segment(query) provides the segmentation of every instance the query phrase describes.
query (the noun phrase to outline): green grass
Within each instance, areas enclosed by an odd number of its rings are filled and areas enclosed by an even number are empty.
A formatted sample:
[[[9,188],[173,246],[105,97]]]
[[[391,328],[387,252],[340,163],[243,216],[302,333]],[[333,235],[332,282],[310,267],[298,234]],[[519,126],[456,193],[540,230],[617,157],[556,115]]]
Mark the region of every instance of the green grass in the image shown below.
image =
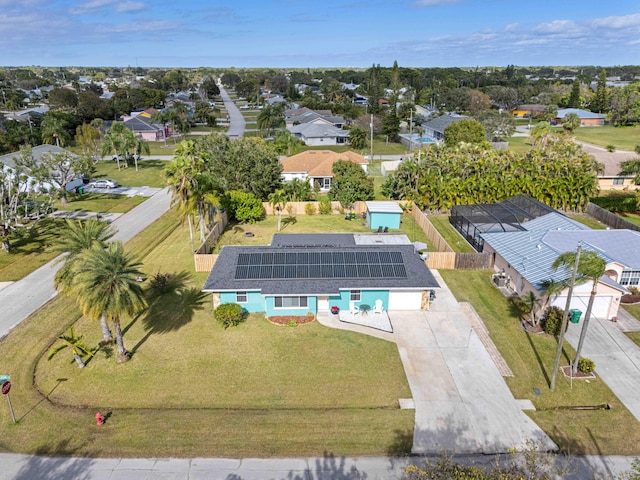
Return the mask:
[[[125,213],[129,211],[146,200],[145,197],[139,196],[129,197],[125,195],[102,193],[85,193],[87,194],[69,196],[69,203],[65,205],[61,205],[60,201],[56,201],[55,206],[57,210],[82,212],[115,213]]]
[[[618,213],[617,215],[626,220],[636,225],[640,226],[640,215],[635,213]]]
[[[59,227],[63,224],[62,220],[44,218],[35,223],[32,228],[16,230],[11,240],[11,253],[0,250],[0,282],[6,282],[19,280],[56,257],[59,253],[54,252],[52,246],[56,241]],[[23,233],[18,236],[19,232]]]
[[[640,347],[640,332],[626,332],[625,334],[637,345]]]
[[[572,389],[569,381],[559,374],[554,392],[549,389],[548,384],[555,358],[557,344],[554,338],[543,334],[528,334],[523,331],[518,320],[509,307],[509,302],[491,283],[491,271],[464,271],[440,270],[443,278],[459,300],[471,302],[486,324],[494,342],[514,374],[514,377],[507,377],[506,382],[517,399],[531,399],[537,410],[526,413],[550,435],[563,451],[573,454],[605,454],[638,455],[640,451],[640,429],[637,421],[600,379],[592,380],[588,383],[574,380]],[[612,410],[569,410],[561,407],[605,404],[611,404]],[[574,356],[574,350],[565,342],[561,365],[568,365],[568,360]],[[534,394],[533,388],[538,388],[542,392],[539,397]]]
[[[600,230],[608,228],[606,225],[600,222],[594,218],[588,215],[584,214],[564,214],[568,217],[590,228],[596,230]]]
[[[640,145],[640,126],[625,127],[603,126],[601,127],[580,127],[573,132],[574,136],[579,140],[606,148],[610,144],[615,145],[617,150],[624,150],[633,151],[636,145]]]
[[[519,137],[509,137],[507,140],[509,145],[509,149],[514,151],[523,153],[527,152],[533,148],[530,137],[523,137],[517,136]]]
[[[127,248],[143,256],[145,272],[150,275],[158,271],[176,274],[172,281],[181,287],[161,297],[150,297],[150,309],[133,319],[123,319],[125,345],[133,353],[130,362],[118,365],[109,349],[99,350],[83,371],[74,366],[67,351],[60,352],[49,363],[45,358],[57,334],[73,323],[87,344],[96,346],[100,338],[98,324],[82,318],[72,298],[57,297],[0,341],[0,355],[5,369],[12,374],[12,399],[19,423],[12,425],[7,408],[0,410],[0,423],[8,427],[0,446],[5,451],[46,454],[103,457],[265,457],[321,455],[325,453],[353,456],[405,453],[406,439],[412,436],[414,411],[398,409],[397,399],[411,395],[395,344],[359,334],[322,327],[318,322],[295,328],[274,326],[255,313],[239,326],[225,330],[213,320],[210,297],[199,292],[205,274],[189,274],[193,267],[186,228],[178,227],[176,215],[172,211],[127,244]],[[105,425],[96,430],[94,415],[98,409],[109,416]]]
[[[153,157],[155,155],[175,155],[175,150],[176,144],[172,138],[171,139],[167,139],[166,144],[164,141],[160,142],[149,142],[150,149],[150,153],[149,157]],[[180,140],[176,139],[176,143]]]
[[[96,165],[97,170],[94,174],[94,178],[112,178],[118,181],[121,185],[126,186],[139,187],[143,186],[156,187],[165,187],[165,181],[163,175],[163,170],[169,162],[162,160],[148,160],[144,158],[138,162],[138,171],[136,171],[134,164],[130,164],[127,168],[122,168],[123,164],[121,162],[121,169],[117,170],[117,163],[110,160],[99,161]]]
[[[400,143],[392,142],[387,143],[383,140],[374,138],[374,146],[373,153],[375,158],[381,155],[404,155],[408,153],[408,151],[406,147]],[[330,145],[326,146],[309,146],[302,148],[305,150],[330,150],[338,153],[342,153],[348,150],[353,150],[350,145]],[[369,156],[370,154],[370,148],[367,148],[362,151],[356,152]]]
[[[476,251],[473,248],[450,224],[448,215],[430,215],[427,217],[449,245],[455,252],[466,253],[472,253]]]

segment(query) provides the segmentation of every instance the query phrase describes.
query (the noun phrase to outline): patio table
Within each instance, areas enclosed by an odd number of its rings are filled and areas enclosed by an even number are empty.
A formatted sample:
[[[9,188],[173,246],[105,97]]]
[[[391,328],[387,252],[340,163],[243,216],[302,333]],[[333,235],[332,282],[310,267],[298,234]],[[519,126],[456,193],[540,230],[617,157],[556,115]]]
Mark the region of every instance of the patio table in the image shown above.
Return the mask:
[[[360,312],[364,315],[362,316],[366,316],[371,309],[371,306],[367,304],[360,304],[359,307]]]

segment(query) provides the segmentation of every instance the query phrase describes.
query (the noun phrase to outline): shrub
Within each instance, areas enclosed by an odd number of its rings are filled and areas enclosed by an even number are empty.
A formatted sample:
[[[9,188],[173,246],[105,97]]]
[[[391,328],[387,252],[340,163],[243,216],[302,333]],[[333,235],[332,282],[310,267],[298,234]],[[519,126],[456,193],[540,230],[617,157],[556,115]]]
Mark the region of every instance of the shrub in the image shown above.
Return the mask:
[[[288,204],[286,207],[287,212],[290,216],[293,215],[294,208],[292,204]]]
[[[260,220],[264,217],[264,209],[261,200],[252,194],[237,190],[234,190],[227,193],[222,200],[223,207],[227,210],[230,216],[239,222],[244,223],[254,223]]]
[[[297,327],[298,325],[298,323],[293,319],[292,319],[288,321],[287,324],[288,327]]]
[[[560,333],[564,311],[558,307],[552,306],[547,311],[545,315],[542,320],[545,333],[552,335],[559,335]]]
[[[310,202],[305,204],[305,211],[306,215],[314,215],[316,212],[316,207],[314,203],[310,203]]]
[[[604,197],[598,197],[590,198],[591,202],[611,212],[633,212],[637,210],[637,201],[634,194],[624,194],[611,195]]]
[[[628,286],[627,289],[633,295],[640,295],[640,290],[638,287],[632,286]]]
[[[611,152],[615,152],[616,148],[617,147],[613,144],[608,144],[606,147],[607,151]]]
[[[236,326],[244,320],[245,314],[244,310],[238,303],[230,303],[226,304],[223,304],[217,307],[214,312],[215,319],[226,329],[231,326]]]
[[[167,292],[172,288],[169,282],[171,278],[171,274],[167,274],[158,272],[151,277],[150,284],[151,288],[158,293],[165,293]]]
[[[595,368],[596,367],[595,362],[588,358],[583,358],[579,359],[578,366],[578,370],[581,372],[586,373],[590,373],[594,372]]]
[[[332,213],[332,209],[331,202],[328,198],[325,197],[320,199],[319,204],[319,213],[323,215],[327,215]]]

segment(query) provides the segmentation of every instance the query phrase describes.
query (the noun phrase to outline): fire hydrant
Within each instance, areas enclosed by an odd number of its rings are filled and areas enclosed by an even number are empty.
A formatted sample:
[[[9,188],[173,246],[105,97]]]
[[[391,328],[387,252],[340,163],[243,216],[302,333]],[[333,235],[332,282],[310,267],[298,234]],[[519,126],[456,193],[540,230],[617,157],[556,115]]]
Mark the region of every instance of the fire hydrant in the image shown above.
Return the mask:
[[[100,413],[102,412],[97,412],[95,416],[96,422],[97,425],[100,426],[104,424],[104,416]]]

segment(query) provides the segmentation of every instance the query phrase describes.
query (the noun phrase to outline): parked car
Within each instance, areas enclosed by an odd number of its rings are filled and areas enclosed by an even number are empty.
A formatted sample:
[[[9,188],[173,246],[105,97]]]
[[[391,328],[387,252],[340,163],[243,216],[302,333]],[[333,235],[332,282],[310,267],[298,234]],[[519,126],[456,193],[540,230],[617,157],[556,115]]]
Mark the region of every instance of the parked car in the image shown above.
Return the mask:
[[[118,187],[120,184],[116,181],[112,179],[100,179],[92,181],[88,185],[89,187],[96,188],[105,188],[109,189]]]

